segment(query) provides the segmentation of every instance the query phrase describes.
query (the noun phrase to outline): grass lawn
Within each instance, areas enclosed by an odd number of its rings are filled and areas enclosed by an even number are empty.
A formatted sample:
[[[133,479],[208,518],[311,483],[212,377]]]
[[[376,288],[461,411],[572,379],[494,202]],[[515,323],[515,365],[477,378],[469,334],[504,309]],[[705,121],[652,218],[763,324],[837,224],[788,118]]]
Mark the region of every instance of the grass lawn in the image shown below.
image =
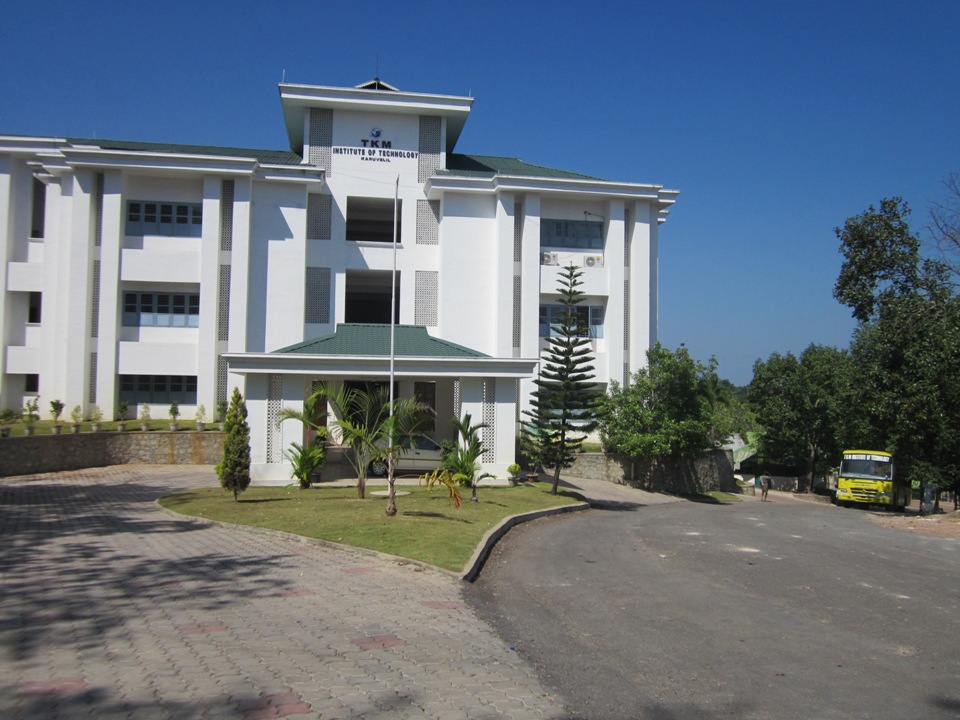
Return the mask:
[[[358,500],[356,488],[250,487],[235,503],[232,493],[218,488],[206,488],[181,492],[161,499],[161,505],[179,513],[238,524],[269,528],[414,559],[456,572],[461,571],[486,532],[506,517],[524,512],[576,503],[579,499],[561,490],[554,497],[547,482],[531,486],[478,488],[479,503],[469,503],[470,488],[461,488],[464,502],[460,508],[454,507],[445,488],[432,490],[425,487],[398,486],[398,490],[412,493],[397,498],[398,514],[393,518],[385,516],[386,497],[372,496],[370,491],[384,488],[367,486],[367,499]]]

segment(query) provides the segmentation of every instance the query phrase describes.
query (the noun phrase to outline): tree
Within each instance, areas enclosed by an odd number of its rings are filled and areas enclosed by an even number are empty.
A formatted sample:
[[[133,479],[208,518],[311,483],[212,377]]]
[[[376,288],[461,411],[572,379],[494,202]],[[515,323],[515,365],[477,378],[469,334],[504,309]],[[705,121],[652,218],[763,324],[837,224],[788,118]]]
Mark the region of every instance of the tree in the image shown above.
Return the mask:
[[[956,459],[960,450],[960,390],[955,378],[960,376],[960,300],[948,279],[950,270],[944,262],[921,257],[919,239],[912,233],[906,220],[910,212],[907,204],[898,198],[882,200],[879,211],[872,206],[863,214],[848,219],[843,228],[836,229],[845,261],[833,295],[850,308],[859,323],[851,349],[856,369],[857,391],[861,401],[859,406],[876,444],[894,451],[901,474],[915,477],[921,468],[936,468],[936,472],[922,473],[940,479],[940,485],[950,485],[956,478]]]
[[[395,399],[391,414],[387,389],[383,386],[374,386],[361,390],[343,385],[334,393],[325,385],[320,385],[314,393],[329,403],[335,419],[331,423],[341,442],[351,449],[347,456],[358,477],[358,498],[364,500],[367,474],[370,464],[375,461],[386,459],[388,468],[388,496],[387,515],[396,515],[396,503],[394,485],[394,457],[427,429],[433,410],[411,398]]]
[[[558,286],[559,302],[562,307],[558,323],[550,326],[540,375],[534,382],[536,387],[531,397],[531,409],[523,413],[531,419],[522,432],[526,435],[525,446],[536,448],[535,453],[544,466],[553,468],[553,482],[551,492],[556,495],[561,470],[571,465],[575,455],[590,432],[596,427],[596,404],[600,396],[593,379],[593,352],[589,335],[589,309],[580,306],[586,295],[580,290],[582,270],[572,265],[563,269]]]
[[[388,501],[386,513],[389,517],[397,514],[395,484],[396,455],[412,445],[416,438],[421,436],[432,425],[433,409],[413,398],[394,399],[393,410],[382,427],[386,443],[378,442],[379,456],[386,456],[388,463]]]
[[[604,445],[609,451],[636,458],[696,456],[711,446],[709,413],[700,393],[700,383],[707,368],[692,359],[684,345],[671,352],[658,343],[647,351],[647,366],[636,372],[628,386],[622,387],[614,381],[608,394],[599,404],[600,430]]]
[[[488,473],[480,474],[481,466],[480,459],[484,451],[483,444],[480,435],[480,430],[489,426],[484,423],[473,424],[471,415],[467,413],[461,418],[452,418],[451,421],[457,432],[459,440],[453,449],[444,459],[444,464],[452,472],[454,481],[470,485],[472,491],[470,501],[478,503],[477,490],[477,482],[485,477],[490,477]]]
[[[280,412],[277,421],[278,428],[285,420],[296,420],[304,426],[306,438],[302,444],[293,442],[285,455],[291,463],[292,476],[297,479],[301,488],[309,488],[312,475],[325,463],[326,457],[325,442],[328,436],[327,428],[323,424],[326,414],[326,404],[324,396],[314,391],[304,401],[302,411],[284,407]]]
[[[753,379],[748,391],[750,402],[764,431],[760,439],[760,450],[766,456],[803,469],[807,480],[800,489],[812,489],[814,476],[837,464],[840,456],[845,414],[850,413],[850,406],[844,401],[849,383],[849,353],[832,347],[811,344],[798,358],[791,353],[784,356],[774,352],[766,362],[755,362]]]
[[[730,435],[736,433],[744,434],[753,429],[756,421],[748,405],[738,396],[742,389],[737,388],[729,380],[721,379],[716,372],[718,364],[715,358],[711,357],[708,365],[700,373],[698,393],[706,408],[709,425],[709,437],[714,446],[719,446],[726,442]]]
[[[234,387],[232,396],[226,418],[226,435],[224,441],[223,459],[216,467],[222,488],[233,491],[235,501],[238,501],[238,495],[247,489],[250,483],[250,432],[247,420],[247,411],[245,402],[238,388]]]
[[[950,174],[944,182],[948,197],[942,202],[935,203],[930,211],[931,222],[928,227],[936,247],[940,253],[944,263],[948,266],[953,276],[960,276],[960,173],[955,172]]]

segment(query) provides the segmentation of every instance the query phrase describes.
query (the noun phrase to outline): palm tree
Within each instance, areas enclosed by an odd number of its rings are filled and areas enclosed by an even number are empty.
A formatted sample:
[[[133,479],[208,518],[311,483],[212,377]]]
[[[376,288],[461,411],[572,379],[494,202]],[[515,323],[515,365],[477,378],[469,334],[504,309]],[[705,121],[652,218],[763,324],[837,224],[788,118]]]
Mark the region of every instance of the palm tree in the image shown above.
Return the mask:
[[[431,424],[433,412],[429,406],[419,402],[413,398],[402,398],[394,400],[393,412],[387,419],[383,428],[387,446],[380,451],[386,456],[388,467],[388,504],[386,510],[387,516],[393,516],[397,513],[395,489],[395,461],[397,453],[410,446],[416,437],[422,436]]]
[[[445,463],[453,473],[456,481],[470,484],[472,492],[470,500],[474,502],[478,502],[476,489],[478,480],[491,476],[487,473],[480,475],[481,466],[480,459],[484,451],[483,444],[480,438],[480,430],[489,426],[485,423],[471,424],[472,417],[469,413],[460,419],[452,417],[451,421],[458,433],[460,440],[456,448],[447,458]]]
[[[409,446],[414,438],[426,430],[433,411],[427,406],[409,398],[395,400],[392,415],[386,389],[382,386],[375,386],[362,390],[341,385],[335,393],[322,384],[315,393],[328,402],[336,419],[331,422],[341,443],[351,449],[347,457],[358,477],[358,497],[364,500],[367,474],[371,462],[386,458],[388,465],[388,478],[389,494],[387,514],[393,516],[396,512],[394,485],[394,457],[399,450]]]

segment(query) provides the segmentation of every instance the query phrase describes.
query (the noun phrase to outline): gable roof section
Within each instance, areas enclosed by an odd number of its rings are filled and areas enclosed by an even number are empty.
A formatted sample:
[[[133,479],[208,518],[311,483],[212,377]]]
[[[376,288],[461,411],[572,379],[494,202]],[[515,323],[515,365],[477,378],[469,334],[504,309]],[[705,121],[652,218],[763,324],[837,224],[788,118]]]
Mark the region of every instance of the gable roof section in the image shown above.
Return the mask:
[[[117,150],[131,152],[145,152],[149,153],[250,158],[254,159],[261,164],[272,165],[302,165],[302,156],[288,150],[273,150],[184,144],[95,139],[67,138],[67,142],[72,146],[94,147],[104,150]]]
[[[352,356],[390,356],[390,324],[378,324],[346,323],[337,325],[336,333],[275,350],[275,354],[294,354]],[[395,325],[395,357],[480,358],[489,356],[463,346],[430,336],[424,326]]]
[[[447,166],[445,170],[441,170],[437,174],[470,177],[493,177],[498,175],[543,178],[603,181],[603,179],[578,173],[530,164],[516,158],[493,156],[452,153],[447,155]]]

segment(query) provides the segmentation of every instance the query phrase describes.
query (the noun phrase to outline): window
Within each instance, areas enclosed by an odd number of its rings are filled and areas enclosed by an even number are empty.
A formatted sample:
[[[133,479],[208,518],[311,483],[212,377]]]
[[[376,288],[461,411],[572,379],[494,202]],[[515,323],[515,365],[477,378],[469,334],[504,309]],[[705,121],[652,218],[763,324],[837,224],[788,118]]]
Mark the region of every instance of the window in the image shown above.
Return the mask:
[[[590,250],[603,250],[604,227],[602,221],[561,220],[541,219],[540,248],[560,248]]]
[[[581,337],[588,337],[592,339],[602,339],[604,335],[604,307],[600,305],[577,305],[575,309],[581,329]],[[561,324],[567,309],[565,305],[540,305],[539,312],[539,337],[558,337],[559,333],[553,328]]]
[[[39,392],[39,374],[25,374],[25,380],[24,393],[35,393]]]
[[[194,237],[200,237],[202,229],[202,203],[167,203],[148,201],[128,201],[127,206],[126,234],[133,236],[152,235]]]
[[[31,227],[30,238],[43,238],[45,230],[45,203],[46,187],[44,183],[34,177],[33,182]]]
[[[29,292],[29,300],[27,322],[29,324],[38,324],[41,322],[42,310],[42,294],[39,292]]]
[[[125,292],[123,298],[123,312],[122,325],[130,327],[199,327],[200,300],[198,293],[171,293]]]
[[[120,385],[119,400],[124,401],[134,406],[144,403],[168,405],[174,401],[184,404],[195,404],[197,399],[197,380],[195,376],[135,375],[120,375]]]
[[[377,198],[347,197],[346,239],[352,241],[382,242],[393,243],[394,213],[394,198]],[[401,215],[402,201],[398,201],[396,211],[396,232],[397,242],[401,243]]]

